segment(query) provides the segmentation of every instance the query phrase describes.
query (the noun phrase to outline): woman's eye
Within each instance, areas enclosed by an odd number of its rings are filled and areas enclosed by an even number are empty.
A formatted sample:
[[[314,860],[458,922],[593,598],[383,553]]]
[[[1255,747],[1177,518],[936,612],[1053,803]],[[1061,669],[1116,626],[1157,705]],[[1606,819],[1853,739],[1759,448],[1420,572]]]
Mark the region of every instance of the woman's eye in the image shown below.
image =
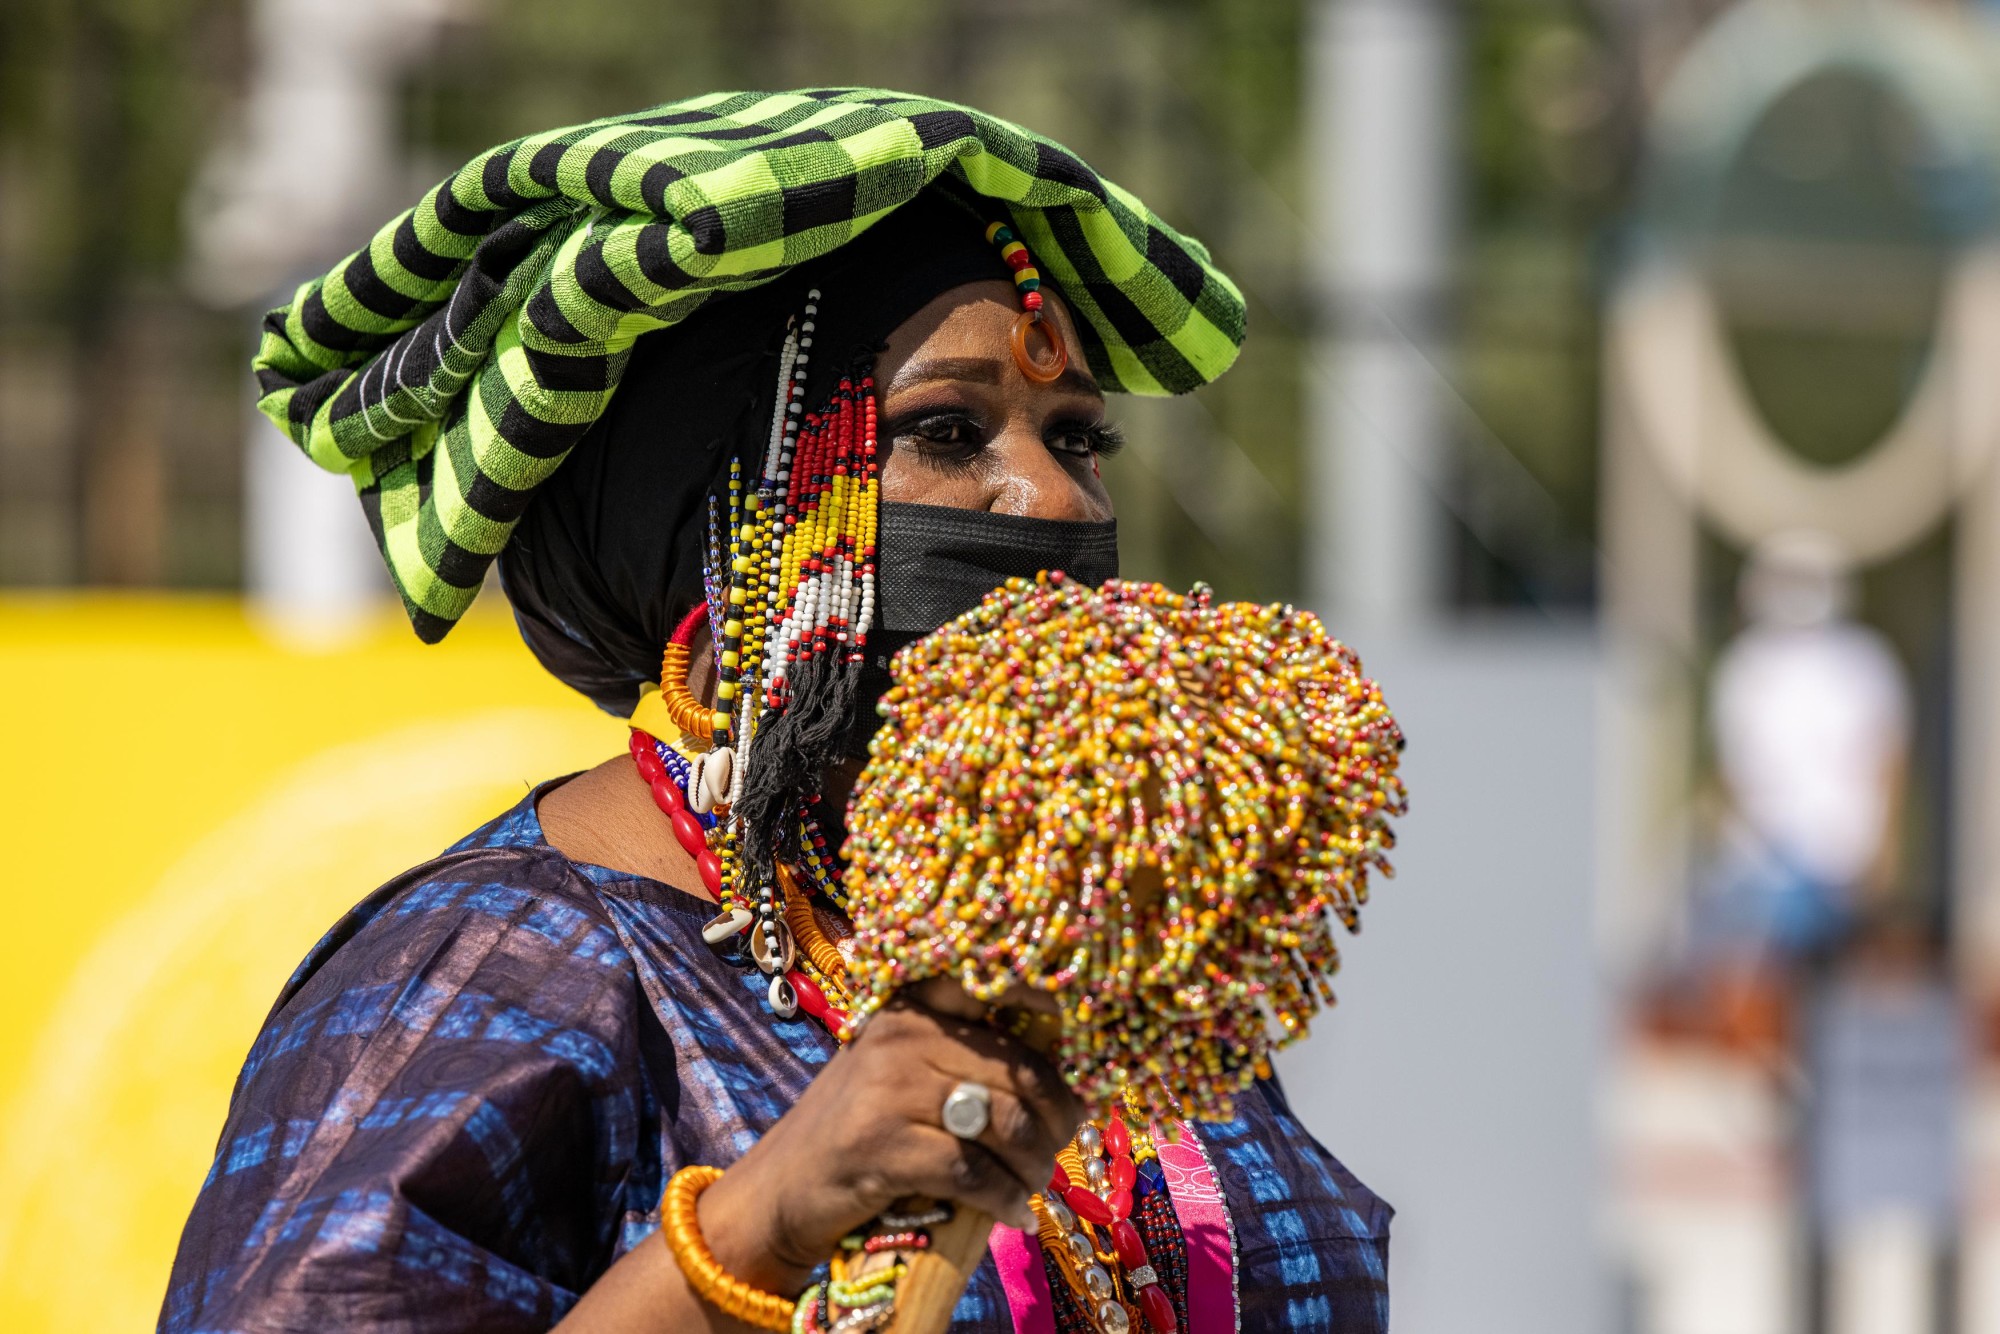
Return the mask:
[[[957,416],[941,416],[922,420],[911,425],[906,432],[929,444],[961,447],[980,444],[978,425],[969,418]]]
[[[1124,436],[1117,427],[1109,423],[1067,425],[1059,427],[1047,438],[1048,447],[1058,452],[1078,457],[1100,456],[1107,457],[1118,452],[1124,446]]]

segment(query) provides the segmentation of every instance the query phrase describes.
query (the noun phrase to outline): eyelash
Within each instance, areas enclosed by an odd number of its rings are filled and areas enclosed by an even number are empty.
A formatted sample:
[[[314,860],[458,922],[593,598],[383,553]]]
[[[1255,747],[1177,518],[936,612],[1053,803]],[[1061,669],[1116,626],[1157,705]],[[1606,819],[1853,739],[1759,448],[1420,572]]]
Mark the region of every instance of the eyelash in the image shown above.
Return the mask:
[[[1087,443],[1087,452],[1100,458],[1108,458],[1117,454],[1125,447],[1126,437],[1121,428],[1109,421],[1069,428],[1069,433],[1084,437]]]
[[[1087,423],[1058,423],[1051,433],[1051,441],[1079,436],[1085,441],[1083,449],[1065,448],[1050,442],[1049,446],[1054,452],[1077,458],[1090,457],[1109,458],[1124,448],[1127,439],[1119,427],[1109,422]],[[949,447],[966,443],[943,438],[964,427],[978,431],[979,423],[967,414],[941,412],[895,428],[891,438],[914,436],[933,445]],[[928,462],[939,468],[962,468],[971,466],[971,457],[949,457],[925,450]]]

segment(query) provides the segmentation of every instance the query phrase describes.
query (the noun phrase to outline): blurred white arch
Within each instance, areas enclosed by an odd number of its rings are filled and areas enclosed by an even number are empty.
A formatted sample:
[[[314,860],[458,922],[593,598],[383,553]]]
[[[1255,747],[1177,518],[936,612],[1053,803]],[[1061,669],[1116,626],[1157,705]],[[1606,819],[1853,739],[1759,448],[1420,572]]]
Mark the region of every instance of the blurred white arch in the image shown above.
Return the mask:
[[[1814,529],[1835,535],[1856,562],[1865,566],[1892,557],[1932,532],[1991,458],[2000,429],[2000,396],[1993,369],[2000,366],[2000,248],[1987,244],[1954,259],[1946,280],[1935,339],[1919,383],[1886,433],[1858,458],[1830,468],[1802,458],[1779,438],[1749,396],[1707,281],[1690,266],[1663,267],[1628,285],[1613,297],[1608,332],[1612,378],[1623,394],[1637,438],[1650,450],[1682,502],[1709,520],[1732,544],[1746,548],[1787,529]]]

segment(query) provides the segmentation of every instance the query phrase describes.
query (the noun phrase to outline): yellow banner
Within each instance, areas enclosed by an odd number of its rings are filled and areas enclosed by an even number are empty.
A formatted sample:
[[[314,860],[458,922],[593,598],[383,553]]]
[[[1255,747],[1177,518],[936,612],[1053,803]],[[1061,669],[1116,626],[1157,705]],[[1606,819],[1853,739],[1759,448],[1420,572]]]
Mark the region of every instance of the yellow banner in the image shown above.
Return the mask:
[[[392,611],[339,647],[310,652],[267,635],[234,599],[93,597],[0,598],[0,803],[5,829],[0,967],[0,1308],[8,1332],[152,1330],[181,1224],[208,1168],[237,1068],[278,990],[313,941],[380,882],[435,853],[520,798],[534,782],[591,765],[624,749],[624,728],[542,673],[503,614],[473,614],[440,647],[422,647]]]

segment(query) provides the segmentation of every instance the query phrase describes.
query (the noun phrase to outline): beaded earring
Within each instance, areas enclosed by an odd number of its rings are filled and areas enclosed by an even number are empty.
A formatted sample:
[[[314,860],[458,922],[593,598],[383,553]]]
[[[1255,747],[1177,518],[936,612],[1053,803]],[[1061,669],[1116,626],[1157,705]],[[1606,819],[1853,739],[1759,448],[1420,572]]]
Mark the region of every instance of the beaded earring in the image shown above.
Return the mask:
[[[674,734],[664,742],[634,721],[633,754],[658,803],[722,910],[702,932],[712,946],[743,949],[770,980],[766,999],[781,1020],[803,1008],[836,1031],[845,1027],[848,1001],[829,942],[809,907],[812,893],[845,902],[832,853],[817,813],[817,776],[846,721],[873,617],[879,472],[873,378],[860,368],[841,377],[825,405],[813,413],[803,407],[821,293],[814,288],[780,348],[774,411],[754,485],[747,485],[741,461],[730,464],[726,508],[712,501],[706,600],[683,619],[664,650],[658,727]],[[715,707],[703,706],[687,684],[693,641],[705,623],[716,646]]]

